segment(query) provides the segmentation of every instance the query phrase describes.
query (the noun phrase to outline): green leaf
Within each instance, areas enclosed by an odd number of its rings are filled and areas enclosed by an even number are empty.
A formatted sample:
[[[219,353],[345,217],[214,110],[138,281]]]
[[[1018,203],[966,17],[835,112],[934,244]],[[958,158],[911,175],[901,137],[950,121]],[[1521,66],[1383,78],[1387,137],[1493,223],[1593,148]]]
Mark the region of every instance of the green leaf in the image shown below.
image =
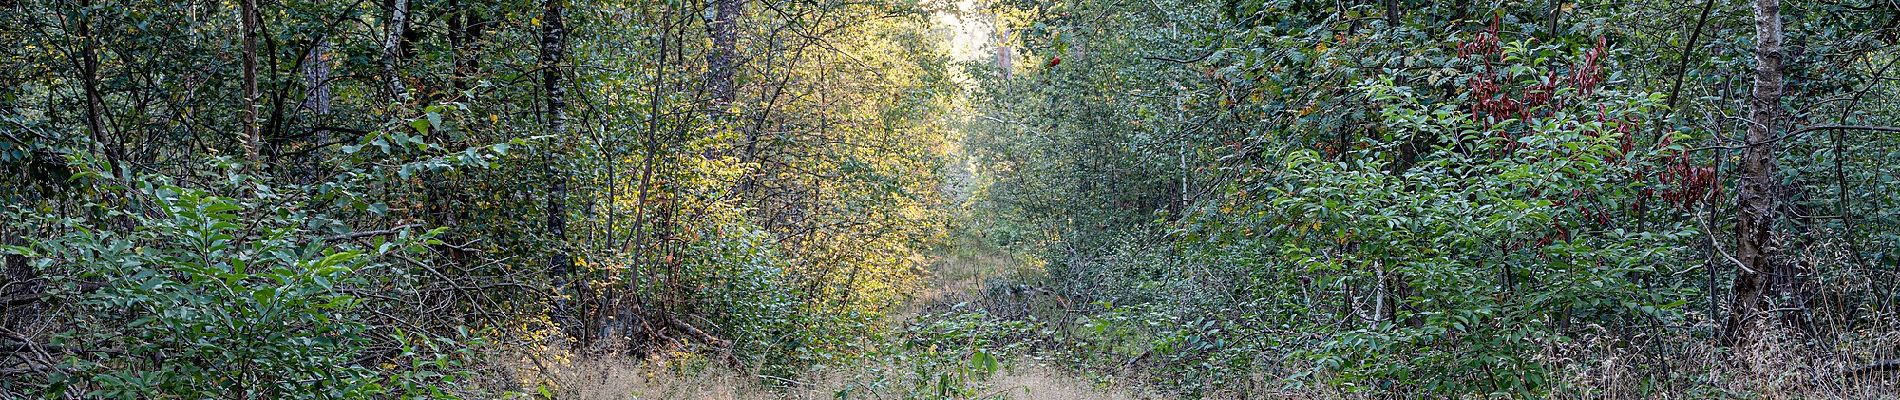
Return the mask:
[[[268,304],[272,304],[277,294],[277,288],[265,286],[252,292],[253,299],[258,305]]]
[[[341,251],[329,255],[317,261],[313,266],[313,270],[326,271],[330,268],[357,258],[361,254],[355,251]]]

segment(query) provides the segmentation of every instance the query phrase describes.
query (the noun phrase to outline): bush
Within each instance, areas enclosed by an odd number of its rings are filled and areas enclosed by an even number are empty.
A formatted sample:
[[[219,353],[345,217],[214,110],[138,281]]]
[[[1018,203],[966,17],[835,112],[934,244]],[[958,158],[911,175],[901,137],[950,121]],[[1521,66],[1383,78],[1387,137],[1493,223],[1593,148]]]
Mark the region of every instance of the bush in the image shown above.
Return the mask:
[[[367,250],[341,244],[310,229],[323,219],[303,213],[297,198],[242,176],[233,176],[226,187],[245,194],[241,199],[175,185],[163,177],[135,180],[134,188],[106,185],[127,202],[86,207],[109,225],[38,216],[21,219],[62,233],[4,250],[30,258],[37,275],[47,279],[56,329],[50,336],[49,347],[72,350],[35,375],[5,378],[0,383],[53,397],[77,394],[92,398],[209,398],[230,396],[294,399],[300,398],[451,397],[439,388],[455,378],[438,370],[452,369],[443,340],[382,330],[365,322],[364,300],[348,292],[371,286],[375,270],[393,268],[382,256],[418,250],[433,234],[393,233],[394,239],[377,238]],[[380,333],[397,339],[382,350],[371,340]],[[278,205],[261,212],[257,204]]]

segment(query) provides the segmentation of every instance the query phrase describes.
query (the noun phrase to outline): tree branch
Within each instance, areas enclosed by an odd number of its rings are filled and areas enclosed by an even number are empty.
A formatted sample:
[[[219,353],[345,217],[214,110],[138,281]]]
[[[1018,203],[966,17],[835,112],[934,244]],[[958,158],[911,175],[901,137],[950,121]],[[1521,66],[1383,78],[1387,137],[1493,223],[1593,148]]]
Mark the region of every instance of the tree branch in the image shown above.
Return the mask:
[[[326,242],[330,242],[350,240],[366,237],[389,235],[398,233],[408,229],[422,226],[418,223],[409,223],[387,229],[356,232],[327,236],[322,239]]]
[[[1741,145],[1725,145],[1707,146],[1694,148],[1687,150],[1692,152],[1719,149],[1744,149],[1752,146],[1778,142],[1814,132],[1830,130],[1855,130],[1896,133],[1900,133],[1900,127],[1849,125],[1820,125],[1797,130],[1769,140],[1755,143],[1745,143]]]

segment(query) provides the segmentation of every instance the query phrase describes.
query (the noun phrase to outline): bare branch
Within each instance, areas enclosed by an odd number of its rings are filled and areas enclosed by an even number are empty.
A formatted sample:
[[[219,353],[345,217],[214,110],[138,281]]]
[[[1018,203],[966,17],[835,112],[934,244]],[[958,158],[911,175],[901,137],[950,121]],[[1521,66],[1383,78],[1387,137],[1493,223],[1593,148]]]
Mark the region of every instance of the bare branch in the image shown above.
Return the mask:
[[[1707,146],[1694,148],[1687,150],[1692,152],[1719,149],[1744,149],[1752,146],[1773,143],[1789,139],[1813,132],[1832,130],[1855,130],[1881,132],[1900,133],[1900,127],[1849,125],[1820,125],[1797,130],[1769,140],[1755,143],[1746,143],[1739,145],[1725,145]]]
[[[350,240],[367,237],[390,235],[399,233],[409,229],[421,226],[419,223],[411,223],[396,226],[392,228],[379,230],[353,232],[349,233],[328,236],[323,239],[326,242],[332,242]]]

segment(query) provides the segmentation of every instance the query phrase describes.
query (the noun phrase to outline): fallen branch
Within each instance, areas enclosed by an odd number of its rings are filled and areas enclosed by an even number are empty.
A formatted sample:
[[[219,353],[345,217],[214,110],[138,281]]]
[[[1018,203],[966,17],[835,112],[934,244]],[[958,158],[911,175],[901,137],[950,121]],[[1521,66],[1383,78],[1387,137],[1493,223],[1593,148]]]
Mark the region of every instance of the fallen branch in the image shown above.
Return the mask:
[[[706,344],[713,347],[732,365],[736,367],[744,366],[733,353],[731,343],[711,335],[680,320],[676,317],[667,313],[662,313],[663,318],[668,325],[675,329],[685,333]]]
[[[1128,370],[1132,370],[1137,364],[1153,355],[1153,349],[1149,349],[1141,354],[1125,362],[1122,366],[1123,369]]]

